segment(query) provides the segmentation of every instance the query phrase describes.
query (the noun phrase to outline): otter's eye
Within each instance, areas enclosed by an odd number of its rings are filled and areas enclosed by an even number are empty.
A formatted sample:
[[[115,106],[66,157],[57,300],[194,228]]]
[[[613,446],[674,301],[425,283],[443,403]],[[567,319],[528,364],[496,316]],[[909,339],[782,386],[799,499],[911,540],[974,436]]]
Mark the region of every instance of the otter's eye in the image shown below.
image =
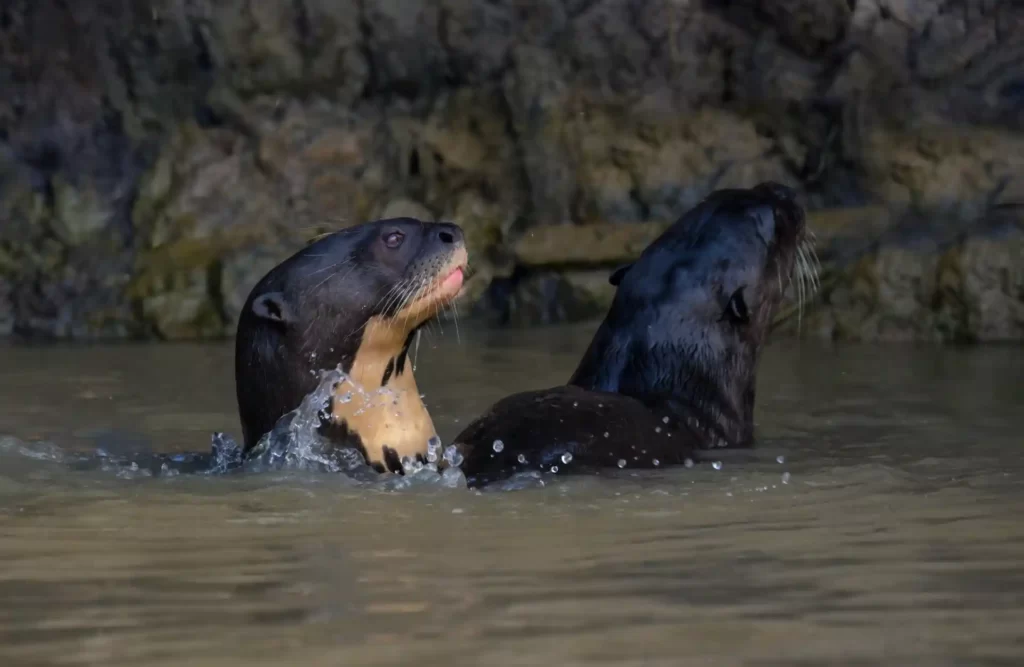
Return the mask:
[[[384,242],[387,247],[391,249],[398,248],[402,243],[405,235],[398,231],[394,231],[387,234],[384,238]]]
[[[745,324],[749,322],[750,314],[743,293],[745,286],[737,289],[730,297],[723,314],[722,319],[727,319],[734,324]]]

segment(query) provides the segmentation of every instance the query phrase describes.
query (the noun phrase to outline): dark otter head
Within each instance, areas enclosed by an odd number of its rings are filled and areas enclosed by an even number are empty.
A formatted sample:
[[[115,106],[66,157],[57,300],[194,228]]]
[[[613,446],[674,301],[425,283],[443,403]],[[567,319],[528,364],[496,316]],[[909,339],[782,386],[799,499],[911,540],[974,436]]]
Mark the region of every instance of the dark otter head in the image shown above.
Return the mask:
[[[622,393],[669,412],[693,427],[707,446],[735,446],[753,442],[753,413],[757,364],[766,335],[795,265],[805,242],[805,218],[792,190],[779,184],[763,183],[751,189],[717,190],[681,218],[646,249],[638,260],[614,273],[610,280],[619,287],[611,309],[569,383],[590,389]]]
[[[253,288],[242,310],[236,337],[236,388],[246,450],[252,447],[281,416],[297,407],[304,396],[317,387],[317,370],[340,367],[350,373],[358,356],[363,367],[390,367],[395,374],[395,358],[404,366],[404,355],[413,332],[461,292],[467,257],[462,231],[456,224],[423,222],[408,217],[371,222],[339,231],[321,238],[276,266]]]

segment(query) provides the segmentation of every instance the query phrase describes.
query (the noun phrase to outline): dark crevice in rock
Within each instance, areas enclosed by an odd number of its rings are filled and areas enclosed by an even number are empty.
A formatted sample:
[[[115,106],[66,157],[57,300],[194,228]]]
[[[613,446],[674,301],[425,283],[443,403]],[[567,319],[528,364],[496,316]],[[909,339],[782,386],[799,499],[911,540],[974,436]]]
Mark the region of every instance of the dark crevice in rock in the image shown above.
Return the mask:
[[[223,260],[216,259],[210,263],[207,269],[206,282],[207,294],[216,317],[224,324],[230,323],[231,319],[228,314],[223,291],[223,281],[224,269]]]
[[[208,104],[204,103],[197,103],[195,106],[194,117],[199,127],[208,128],[222,127],[225,123],[223,116],[221,115]]]
[[[120,78],[124,85],[124,89],[129,101],[134,105],[138,103],[138,97],[136,91],[136,85],[135,77],[124,50],[117,42],[112,31],[107,31],[106,40],[108,44],[107,53],[114,65],[116,73]]]
[[[415,178],[420,176],[420,162],[419,151],[416,147],[410,151],[408,163],[408,176]]]
[[[298,42],[297,47],[302,58],[303,62],[303,69],[308,75],[309,65],[311,58],[311,40],[312,32],[307,8],[304,0],[292,0],[295,19],[295,30]]]
[[[208,73],[214,71],[214,65],[212,56],[206,39],[203,34],[202,29],[198,22],[190,20],[188,26],[192,45],[195,50],[195,62],[200,71],[204,73]]]
[[[357,0],[359,18],[358,23],[360,36],[359,46],[368,70],[365,85],[363,91],[363,99],[370,97],[377,90],[380,76],[375,63],[372,47],[373,39],[373,28],[367,15],[366,2],[374,0]]]

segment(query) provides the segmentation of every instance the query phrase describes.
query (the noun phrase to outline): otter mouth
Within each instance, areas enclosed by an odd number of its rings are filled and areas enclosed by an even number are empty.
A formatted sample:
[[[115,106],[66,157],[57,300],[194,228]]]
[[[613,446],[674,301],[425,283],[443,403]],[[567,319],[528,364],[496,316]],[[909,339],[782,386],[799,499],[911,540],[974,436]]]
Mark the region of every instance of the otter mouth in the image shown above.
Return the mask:
[[[393,316],[397,319],[424,319],[436,313],[442,308],[458,299],[463,294],[468,266],[468,255],[464,249],[460,247],[440,270],[435,273],[432,279],[425,278],[418,281],[421,286],[415,295]]]
[[[449,299],[457,298],[461,293],[465,283],[465,267],[460,265],[456,267],[441,279],[436,291],[442,298]]]
[[[461,256],[454,257],[437,275],[429,284],[420,296],[411,305],[424,302],[448,303],[458,298],[462,293],[465,283],[467,264],[465,253],[460,253]]]

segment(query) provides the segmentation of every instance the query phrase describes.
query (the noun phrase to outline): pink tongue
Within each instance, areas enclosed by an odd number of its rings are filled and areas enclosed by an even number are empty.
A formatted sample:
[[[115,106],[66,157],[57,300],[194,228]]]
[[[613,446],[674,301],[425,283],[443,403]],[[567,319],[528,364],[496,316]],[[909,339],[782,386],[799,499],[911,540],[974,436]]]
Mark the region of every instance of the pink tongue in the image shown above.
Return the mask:
[[[457,289],[461,288],[464,278],[462,269],[457,269],[445,278],[441,286],[446,289],[448,288]]]

